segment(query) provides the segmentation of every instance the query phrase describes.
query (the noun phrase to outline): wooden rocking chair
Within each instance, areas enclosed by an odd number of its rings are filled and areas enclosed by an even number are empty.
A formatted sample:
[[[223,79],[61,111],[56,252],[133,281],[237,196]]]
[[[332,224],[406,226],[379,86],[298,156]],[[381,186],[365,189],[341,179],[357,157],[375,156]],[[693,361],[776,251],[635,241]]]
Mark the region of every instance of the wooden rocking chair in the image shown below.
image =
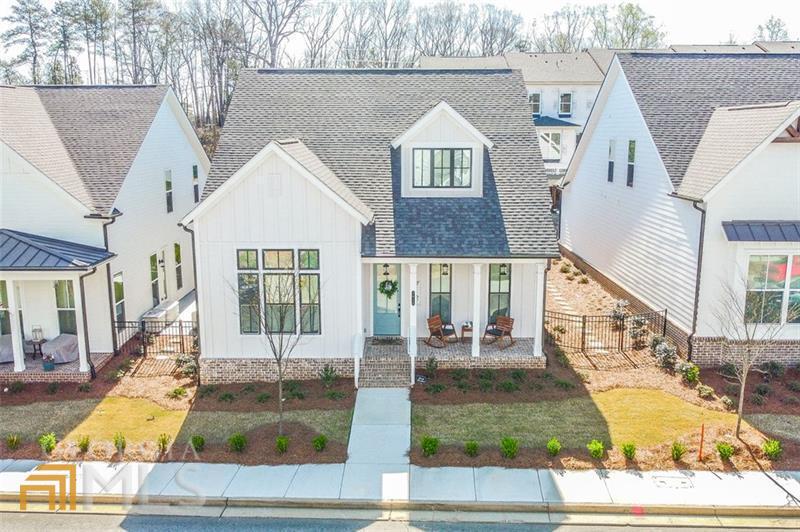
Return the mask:
[[[458,342],[458,337],[453,324],[444,324],[440,315],[435,315],[427,320],[427,323],[429,331],[429,337],[425,341],[426,344],[435,348],[443,348],[450,342],[449,338],[454,337],[456,342]]]
[[[506,316],[496,316],[495,323],[487,325],[483,338],[484,342],[488,344],[498,341],[500,342],[500,349],[504,349],[514,344],[515,342],[512,335],[514,319]],[[510,342],[506,343],[502,339],[507,337]],[[486,340],[487,337],[491,338],[487,343]]]

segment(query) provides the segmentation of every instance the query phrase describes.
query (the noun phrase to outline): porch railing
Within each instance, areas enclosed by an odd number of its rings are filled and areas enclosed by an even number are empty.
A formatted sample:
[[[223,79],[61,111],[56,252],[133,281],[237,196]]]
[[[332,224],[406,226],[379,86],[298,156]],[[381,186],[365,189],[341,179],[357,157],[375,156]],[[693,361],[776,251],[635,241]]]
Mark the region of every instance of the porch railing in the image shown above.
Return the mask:
[[[197,323],[193,321],[143,321],[119,321],[114,323],[118,341],[118,348],[121,353],[126,354],[152,355],[161,354],[194,354],[198,353],[197,334]]]
[[[545,311],[545,338],[548,344],[568,349],[578,349],[584,351],[624,351],[645,348],[653,335],[666,335],[667,317],[667,310],[627,315],[623,318],[618,318],[607,315],[578,315],[549,311]]]

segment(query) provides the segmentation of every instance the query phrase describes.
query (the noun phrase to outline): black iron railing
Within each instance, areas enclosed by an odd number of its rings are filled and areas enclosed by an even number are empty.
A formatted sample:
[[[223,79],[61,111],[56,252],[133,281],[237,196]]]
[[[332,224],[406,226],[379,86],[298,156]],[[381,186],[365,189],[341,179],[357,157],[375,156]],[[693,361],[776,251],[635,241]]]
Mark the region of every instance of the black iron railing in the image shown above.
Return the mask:
[[[667,311],[663,310],[615,317],[608,315],[576,315],[550,311],[545,312],[546,343],[568,349],[576,349],[584,351],[624,351],[645,348],[653,335],[666,335]]]
[[[198,350],[197,335],[197,323],[192,321],[172,321],[174,322],[142,320],[143,321],[132,321],[114,322],[118,341],[118,348],[121,353],[128,354],[150,355],[155,354],[196,354]]]

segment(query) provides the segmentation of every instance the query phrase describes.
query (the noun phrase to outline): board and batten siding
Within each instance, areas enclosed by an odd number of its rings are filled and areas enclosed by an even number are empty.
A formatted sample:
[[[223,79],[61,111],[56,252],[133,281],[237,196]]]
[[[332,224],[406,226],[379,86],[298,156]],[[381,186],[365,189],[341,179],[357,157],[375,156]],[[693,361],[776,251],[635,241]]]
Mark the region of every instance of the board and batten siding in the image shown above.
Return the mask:
[[[291,356],[295,358],[351,357],[354,337],[359,333],[356,308],[356,273],[360,263],[360,223],[313,184],[273,153],[234,186],[217,202],[196,218],[194,224],[198,241],[198,260],[200,331],[203,357],[271,357],[265,336],[240,334],[238,309],[236,249],[259,249],[259,263],[262,249],[319,249],[321,285],[321,334],[303,336]]]
[[[692,328],[700,216],[690,202],[669,196],[672,185],[624,75],[620,74],[612,86],[598,123],[589,138],[582,140],[589,143],[572,181],[564,189],[562,199],[561,230],[561,245],[582,258],[613,281],[654,309],[667,309],[671,321],[687,332]],[[626,186],[628,140],[636,140],[635,174],[633,187]],[[607,181],[609,139],[616,139],[615,174],[613,184]]]
[[[721,222],[735,220],[800,220],[800,144],[774,143],[768,145],[720,184],[719,189],[710,196],[707,207],[706,224],[698,313],[697,336],[711,337],[720,336],[721,330],[717,317],[718,307],[726,301],[726,285],[734,289],[743,303],[749,254],[775,254],[800,253],[800,244],[791,242],[729,242],[724,233]],[[784,327],[779,333],[779,337],[786,339],[800,339],[800,324],[791,324]]]

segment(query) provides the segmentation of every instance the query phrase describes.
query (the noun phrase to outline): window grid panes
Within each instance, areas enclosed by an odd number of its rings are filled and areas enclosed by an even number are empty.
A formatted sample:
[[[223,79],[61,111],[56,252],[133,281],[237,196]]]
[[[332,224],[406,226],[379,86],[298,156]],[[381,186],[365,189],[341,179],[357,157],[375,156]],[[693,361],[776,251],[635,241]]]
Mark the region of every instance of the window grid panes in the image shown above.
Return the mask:
[[[561,93],[559,100],[559,116],[565,117],[571,115],[572,105],[572,93]]]
[[[169,213],[173,212],[173,194],[172,175],[171,170],[165,170],[165,182],[166,202],[167,212]]]
[[[260,334],[260,301],[258,277],[258,273],[239,273],[237,278],[238,288],[240,333],[244,334]]]
[[[126,321],[125,316],[125,300],[124,287],[123,272],[114,274],[113,279],[114,308],[115,316],[115,320],[118,322],[122,322]]]
[[[489,323],[495,323],[497,316],[509,316],[510,300],[511,264],[490,264],[489,271],[489,310],[488,308]]]
[[[149,260],[150,264],[151,299],[154,307],[158,305],[160,301],[160,289],[159,285],[158,262],[158,258],[156,254],[151,255]]]
[[[296,329],[295,286],[295,273],[268,273],[263,276],[264,281],[263,285],[265,306],[266,325],[270,333],[294,333]]]
[[[745,316],[748,323],[778,324],[783,323],[800,323],[800,255],[774,254],[776,255],[754,255],[749,257],[748,266],[747,287],[745,303]]]
[[[633,187],[634,177],[635,162],[636,140],[629,140],[628,145],[628,155],[627,176],[626,185],[629,187]]]
[[[176,285],[176,289],[178,290],[182,289],[183,284],[182,267],[181,245],[177,243],[174,243],[174,255],[175,265]]]
[[[430,316],[440,315],[444,323],[451,323],[451,309],[452,291],[451,287],[452,269],[451,265],[447,264],[430,264]]]
[[[529,103],[531,107],[531,111],[534,117],[537,117],[541,115],[541,93],[533,93],[529,94],[528,99]]]
[[[60,280],[55,282],[56,303],[60,334],[77,334],[77,326],[73,285],[72,281],[66,280]]]
[[[298,277],[300,300],[300,311],[301,333],[306,334],[320,334],[321,330],[321,326],[320,283],[320,277],[318,273],[301,273]]]
[[[193,164],[192,170],[193,198],[195,203],[199,203],[199,183],[198,166]]]
[[[298,253],[299,269],[304,270],[315,270],[319,269],[319,250],[307,249],[301,249]]]
[[[263,251],[263,261],[264,269],[271,270],[294,270],[294,251],[290,249],[276,250],[267,249]]]
[[[423,148],[415,148],[412,153],[413,161],[413,187],[418,188],[467,188],[471,187],[472,150],[468,148],[451,148],[445,149]]]
[[[241,249],[237,251],[237,268],[240,270],[258,270],[258,252],[254,249]]]

